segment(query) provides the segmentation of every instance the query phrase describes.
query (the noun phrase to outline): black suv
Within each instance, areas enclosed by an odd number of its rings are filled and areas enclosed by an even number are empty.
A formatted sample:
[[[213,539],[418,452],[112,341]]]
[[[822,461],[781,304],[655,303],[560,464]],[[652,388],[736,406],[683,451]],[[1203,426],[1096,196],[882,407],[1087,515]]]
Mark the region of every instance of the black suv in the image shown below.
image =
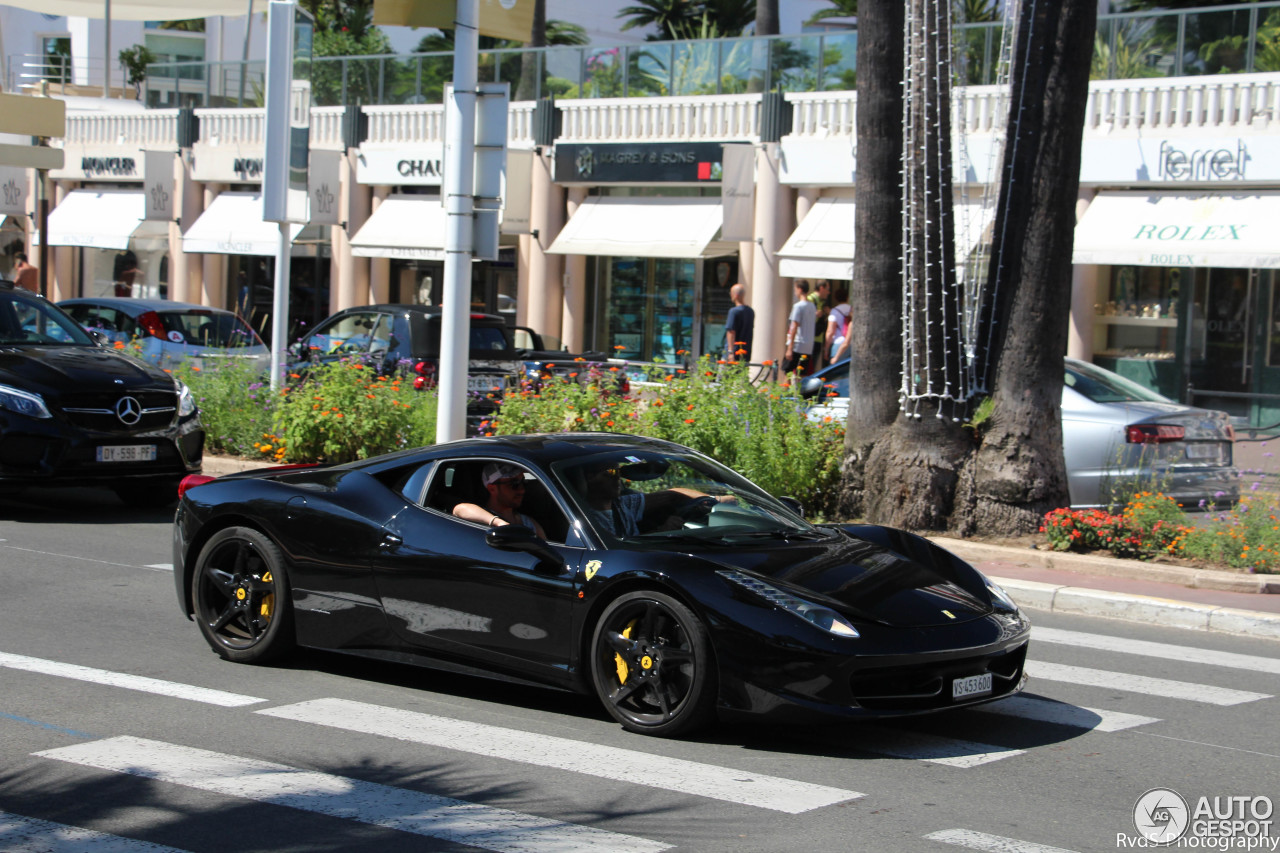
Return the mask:
[[[0,489],[11,491],[30,485],[101,485],[111,487],[125,502],[141,505],[166,505],[177,501],[177,485],[184,476],[201,471],[204,434],[193,395],[185,385],[157,367],[102,345],[65,313],[44,298],[0,280]]]
[[[291,372],[303,374],[310,365],[355,357],[370,361],[383,373],[413,371],[420,363],[428,382],[434,382],[438,376],[441,335],[441,311],[439,307],[405,304],[380,304],[346,309],[326,319],[291,349]],[[501,398],[508,382],[523,373],[523,364],[513,346],[510,331],[502,317],[488,314],[470,314],[467,382],[468,389],[467,424],[473,434],[479,429],[479,423],[495,411],[494,398]]]

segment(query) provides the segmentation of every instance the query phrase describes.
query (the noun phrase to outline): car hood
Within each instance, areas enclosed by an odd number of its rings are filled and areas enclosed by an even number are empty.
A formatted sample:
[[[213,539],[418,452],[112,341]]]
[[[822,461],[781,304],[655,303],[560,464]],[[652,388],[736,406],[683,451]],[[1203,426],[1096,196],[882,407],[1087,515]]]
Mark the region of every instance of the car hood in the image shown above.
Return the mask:
[[[940,548],[911,558],[882,546],[838,532],[820,542],[793,539],[727,553],[723,549],[699,551],[697,555],[723,566],[749,573],[818,603],[825,603],[861,621],[870,621],[894,627],[917,628],[953,624],[985,616],[993,609],[987,601],[957,583],[957,566],[953,558]],[[982,583],[975,570],[966,569],[975,576],[969,586]]]
[[[77,346],[41,346],[37,347],[0,347],[0,381],[46,395],[57,395],[59,391],[74,388],[78,391],[91,391],[97,389],[123,391],[150,390],[173,390],[172,376],[154,366],[115,352],[97,347]]]

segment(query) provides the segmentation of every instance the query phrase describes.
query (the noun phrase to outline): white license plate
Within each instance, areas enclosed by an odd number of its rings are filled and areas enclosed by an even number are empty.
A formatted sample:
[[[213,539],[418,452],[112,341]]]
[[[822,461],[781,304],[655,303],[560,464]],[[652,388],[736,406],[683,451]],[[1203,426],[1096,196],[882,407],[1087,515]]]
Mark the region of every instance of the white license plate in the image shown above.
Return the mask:
[[[1220,457],[1220,445],[1213,443],[1191,443],[1186,446],[1186,455],[1188,459],[1211,459]]]
[[[156,445],[146,445],[114,446],[97,447],[96,458],[98,462],[123,462],[154,461],[156,457]]]
[[[953,682],[952,693],[953,700],[991,693],[993,689],[992,673],[978,675],[955,679]]]
[[[505,378],[500,376],[468,376],[468,392],[485,394],[490,393],[502,393],[505,389]]]

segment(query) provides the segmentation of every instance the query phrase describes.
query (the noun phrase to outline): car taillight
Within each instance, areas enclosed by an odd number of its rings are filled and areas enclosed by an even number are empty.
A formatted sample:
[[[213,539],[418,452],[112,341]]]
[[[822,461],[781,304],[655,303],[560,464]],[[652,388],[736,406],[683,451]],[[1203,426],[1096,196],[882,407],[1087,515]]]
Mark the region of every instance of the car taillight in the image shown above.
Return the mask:
[[[162,339],[167,339],[167,333],[159,316],[156,312],[149,311],[142,314],[137,317],[137,323],[141,327],[151,336]]]
[[[200,474],[195,474],[184,477],[180,482],[178,488],[178,496],[180,500],[189,489],[209,482],[217,478],[212,476]]]
[[[1180,426],[1161,424],[1134,424],[1126,427],[1126,442],[1131,443],[1161,443],[1184,440],[1186,430]]]

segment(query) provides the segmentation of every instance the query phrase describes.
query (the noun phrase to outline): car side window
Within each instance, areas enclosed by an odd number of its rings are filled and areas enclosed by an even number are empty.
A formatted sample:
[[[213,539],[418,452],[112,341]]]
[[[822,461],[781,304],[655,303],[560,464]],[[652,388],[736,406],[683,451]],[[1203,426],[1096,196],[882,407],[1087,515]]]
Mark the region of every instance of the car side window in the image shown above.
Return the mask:
[[[454,508],[460,503],[471,503],[484,507],[490,498],[482,480],[482,472],[487,462],[507,460],[470,459],[455,461],[441,462],[433,476],[423,506],[451,516]],[[548,541],[564,545],[570,532],[568,519],[541,479],[525,469],[523,500],[518,508],[519,512],[537,521],[546,533]]]
[[[380,324],[383,316],[376,312],[354,312],[337,318],[321,326],[307,340],[306,347],[310,354],[321,356],[339,354],[350,354],[367,352],[373,339],[374,332]]]

